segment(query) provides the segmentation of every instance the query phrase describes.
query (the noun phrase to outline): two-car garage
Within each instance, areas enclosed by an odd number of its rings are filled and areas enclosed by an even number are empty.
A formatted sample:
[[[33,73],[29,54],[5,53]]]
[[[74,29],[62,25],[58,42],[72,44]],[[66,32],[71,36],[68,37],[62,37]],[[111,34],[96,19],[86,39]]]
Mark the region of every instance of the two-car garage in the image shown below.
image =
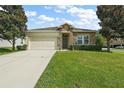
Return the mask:
[[[55,49],[55,42],[57,41],[53,40],[48,39],[50,40],[44,40],[40,39],[42,40],[32,40],[30,43],[30,49]]]
[[[53,49],[51,50],[56,49],[58,48],[57,44],[57,40],[59,35],[59,33],[54,31],[42,31],[38,32],[40,31],[36,32],[38,31],[34,31],[32,32],[28,32],[27,37],[28,35],[28,49],[36,49],[34,50],[39,49]]]

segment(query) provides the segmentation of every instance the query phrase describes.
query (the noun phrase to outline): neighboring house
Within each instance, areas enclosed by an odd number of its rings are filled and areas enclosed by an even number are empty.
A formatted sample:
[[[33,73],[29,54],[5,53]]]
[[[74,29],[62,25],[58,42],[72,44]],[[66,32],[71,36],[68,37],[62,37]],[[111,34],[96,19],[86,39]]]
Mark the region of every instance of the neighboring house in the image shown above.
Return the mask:
[[[66,23],[58,27],[52,27],[37,29],[35,29],[27,31],[27,37],[28,49],[68,49],[70,45],[76,45],[74,44],[81,45],[95,45],[96,40],[95,35],[96,35],[96,31],[95,30],[91,30],[85,29],[75,28],[70,25]]]
[[[124,47],[124,39],[118,38],[116,39],[112,39],[110,43],[111,46],[114,47],[123,45]]]
[[[12,47],[12,44],[6,40],[0,39],[0,47]],[[21,45],[21,39],[17,39],[16,42],[16,46],[19,45]],[[25,44],[25,41],[24,42]]]

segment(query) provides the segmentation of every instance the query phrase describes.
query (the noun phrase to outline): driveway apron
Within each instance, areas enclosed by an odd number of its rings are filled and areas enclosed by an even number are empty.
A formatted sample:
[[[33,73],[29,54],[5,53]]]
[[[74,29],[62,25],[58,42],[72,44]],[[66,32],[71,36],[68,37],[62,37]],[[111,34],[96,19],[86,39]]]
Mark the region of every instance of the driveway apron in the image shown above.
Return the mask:
[[[56,51],[54,50],[28,50],[26,51],[22,51],[18,52],[5,55],[0,56],[0,87],[3,88],[33,88],[35,85],[40,76],[43,72],[48,64],[50,60]]]

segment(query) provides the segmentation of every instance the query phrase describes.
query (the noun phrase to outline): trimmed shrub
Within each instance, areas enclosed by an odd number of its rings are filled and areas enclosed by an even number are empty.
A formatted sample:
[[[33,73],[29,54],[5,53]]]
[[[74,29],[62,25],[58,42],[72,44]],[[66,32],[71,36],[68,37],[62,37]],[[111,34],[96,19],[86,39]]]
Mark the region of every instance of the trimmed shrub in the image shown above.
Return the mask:
[[[70,48],[70,50],[74,50],[72,49],[77,50],[90,50],[97,51],[101,51],[102,48],[100,46],[92,45],[71,45]]]
[[[96,46],[101,47],[103,47],[105,42],[105,41],[102,35],[101,34],[97,34],[96,39]]]
[[[27,45],[25,44],[23,45],[19,45],[17,46],[17,50],[26,50],[27,49]]]

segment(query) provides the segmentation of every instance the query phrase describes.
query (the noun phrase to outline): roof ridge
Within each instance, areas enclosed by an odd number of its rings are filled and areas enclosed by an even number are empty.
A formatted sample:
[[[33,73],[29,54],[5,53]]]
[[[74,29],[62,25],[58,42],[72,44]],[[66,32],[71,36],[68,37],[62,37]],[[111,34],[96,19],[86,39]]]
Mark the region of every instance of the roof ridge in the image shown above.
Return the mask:
[[[43,28],[31,29],[27,29],[30,30],[57,30],[57,26],[55,27],[47,27]],[[73,30],[86,30],[91,31],[95,31],[97,30],[89,29],[77,28],[73,28]]]

